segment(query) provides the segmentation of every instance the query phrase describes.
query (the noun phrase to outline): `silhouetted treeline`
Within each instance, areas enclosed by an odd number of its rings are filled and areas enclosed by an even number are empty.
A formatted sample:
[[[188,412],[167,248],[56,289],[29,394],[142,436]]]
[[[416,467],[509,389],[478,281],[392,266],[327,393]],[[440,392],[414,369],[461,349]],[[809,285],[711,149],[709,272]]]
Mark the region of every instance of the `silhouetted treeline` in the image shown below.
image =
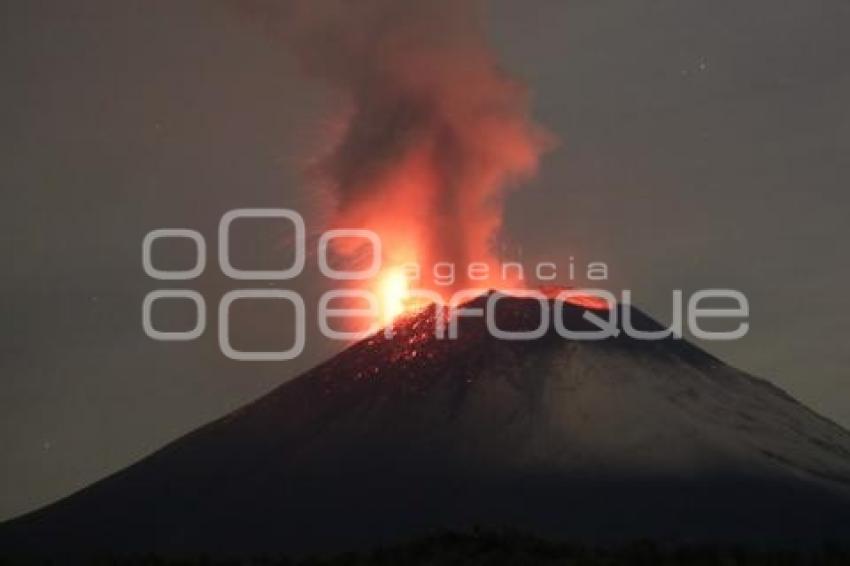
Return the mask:
[[[87,563],[99,566],[123,565],[142,566],[223,566],[231,565],[272,566],[452,566],[457,565],[486,566],[564,565],[575,566],[672,566],[676,565],[723,566],[753,565],[776,566],[808,565],[815,566],[829,566],[850,565],[850,553],[847,546],[827,545],[806,551],[757,549],[733,546],[697,545],[672,548],[649,541],[640,541],[609,548],[555,542],[516,532],[475,532],[469,533],[445,532],[406,542],[369,551],[345,553],[327,557],[314,557],[298,559],[263,557],[223,560],[202,556],[191,559],[169,559],[152,555],[129,557],[98,557]],[[4,559],[0,558],[0,566],[24,564],[60,564],[60,562]]]

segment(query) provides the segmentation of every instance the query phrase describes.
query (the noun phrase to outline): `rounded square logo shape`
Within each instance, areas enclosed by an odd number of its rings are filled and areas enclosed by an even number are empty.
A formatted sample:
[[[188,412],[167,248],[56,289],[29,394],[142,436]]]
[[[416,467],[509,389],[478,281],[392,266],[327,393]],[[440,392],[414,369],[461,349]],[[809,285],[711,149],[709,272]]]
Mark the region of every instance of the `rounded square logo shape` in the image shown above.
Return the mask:
[[[187,341],[196,339],[201,336],[206,326],[206,304],[201,294],[193,290],[165,289],[150,291],[143,300],[142,313],[143,328],[147,336],[157,341]],[[152,321],[152,310],[154,302],[160,299],[188,299],[195,303],[196,309],[196,327],[187,331],[161,331],[154,328]]]
[[[206,243],[201,233],[188,229],[155,229],[144,236],[142,247],[142,262],[145,273],[152,278],[160,280],[188,280],[196,278],[203,273],[206,263]],[[168,238],[183,238],[192,240],[195,244],[196,250],[196,262],[193,269],[172,271],[160,270],[154,267],[152,259],[152,248],[155,240]]]
[[[287,280],[297,277],[304,269],[306,254],[306,231],[305,224],[301,215],[291,209],[278,209],[251,208],[247,209],[237,209],[229,211],[222,216],[219,225],[219,247],[218,252],[220,268],[224,274],[233,279],[242,280]],[[245,270],[236,268],[231,264],[229,247],[230,227],[233,221],[243,218],[280,218],[292,221],[295,237],[294,241],[295,245],[293,264],[289,268],[278,270]]]
[[[321,235],[318,246],[318,259],[320,271],[323,275],[336,280],[365,280],[376,276],[380,271],[382,260],[381,240],[374,231],[362,229],[333,229],[325,232]],[[359,238],[367,240],[372,246],[372,258],[371,265],[366,269],[355,271],[345,271],[333,269],[328,263],[327,255],[330,241],[336,238]]]
[[[230,291],[223,296],[219,304],[219,345],[223,354],[231,359],[242,361],[285,361],[293,359],[303,352],[305,344],[306,322],[306,311],[304,302],[300,295],[294,291],[275,289],[245,289]],[[291,348],[281,351],[270,351],[252,352],[237,350],[231,345],[230,336],[230,324],[229,317],[231,304],[237,301],[247,299],[265,299],[288,300],[293,304],[295,312],[295,341]]]

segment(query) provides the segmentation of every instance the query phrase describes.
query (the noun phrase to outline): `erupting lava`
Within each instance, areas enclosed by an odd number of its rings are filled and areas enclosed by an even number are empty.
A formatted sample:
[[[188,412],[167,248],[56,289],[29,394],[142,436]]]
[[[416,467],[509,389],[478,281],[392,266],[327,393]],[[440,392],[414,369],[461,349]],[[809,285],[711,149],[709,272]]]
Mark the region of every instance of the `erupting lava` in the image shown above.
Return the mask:
[[[588,309],[593,310],[607,311],[613,306],[603,297],[562,285],[551,284],[549,285],[541,285],[539,289],[542,294],[549,298],[554,299],[561,295],[564,302]],[[566,295],[561,294],[566,291],[573,291],[573,293]]]
[[[401,268],[391,268],[384,271],[378,280],[377,289],[377,295],[379,300],[380,318],[383,325],[391,324],[393,320],[402,314],[411,309],[409,302],[410,297],[409,288],[409,283],[405,274]]]
[[[335,136],[315,159],[312,173],[333,204],[329,227],[372,230],[381,238],[384,269],[370,290],[379,292],[384,323],[413,308],[407,301],[407,282],[399,266],[413,254],[425,273],[441,261],[463,266],[476,262],[494,265],[493,236],[501,229],[505,191],[536,171],[539,156],[549,143],[549,137],[529,119],[526,87],[505,74],[483,31],[477,0],[434,0],[401,5],[395,0],[376,0],[369,2],[295,0],[285,3],[263,3],[255,8],[266,22],[280,22],[281,39],[289,45],[305,72],[329,85],[341,104],[332,112],[339,121]],[[506,286],[506,282],[470,281],[460,276],[452,287],[439,287],[422,278],[415,286],[447,296],[461,288]],[[278,19],[261,12],[282,10]]]

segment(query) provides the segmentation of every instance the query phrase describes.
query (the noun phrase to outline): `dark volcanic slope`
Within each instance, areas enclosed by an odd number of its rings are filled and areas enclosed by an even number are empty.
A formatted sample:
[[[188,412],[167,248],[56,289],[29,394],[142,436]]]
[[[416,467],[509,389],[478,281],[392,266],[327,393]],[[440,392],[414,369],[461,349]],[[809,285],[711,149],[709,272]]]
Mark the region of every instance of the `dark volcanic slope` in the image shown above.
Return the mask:
[[[399,322],[395,338],[368,338],[256,402],[173,443],[135,465],[45,509],[1,526],[1,548],[83,552],[99,550],[175,552],[323,551],[369,545],[437,527],[510,526],[546,535],[597,540],[651,536],[673,541],[716,539],[811,541],[846,536],[850,523],[850,435],[766,382],[746,375],[682,341],[643,342],[624,337],[601,342],[573,342],[552,334],[531,342],[506,342],[491,338],[479,320],[464,320],[457,342],[434,339],[432,310]],[[519,329],[537,323],[535,302],[510,298],[501,303],[500,327]],[[581,328],[583,309],[568,305],[565,316],[571,328]],[[658,328],[650,319],[636,312],[641,328]]]

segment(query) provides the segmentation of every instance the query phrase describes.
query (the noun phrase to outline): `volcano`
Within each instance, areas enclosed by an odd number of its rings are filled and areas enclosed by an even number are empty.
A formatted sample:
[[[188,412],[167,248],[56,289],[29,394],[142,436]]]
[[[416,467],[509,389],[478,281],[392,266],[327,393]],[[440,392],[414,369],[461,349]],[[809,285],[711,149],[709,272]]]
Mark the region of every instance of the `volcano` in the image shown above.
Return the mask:
[[[458,340],[438,340],[432,332],[437,314],[433,307],[397,321],[391,339],[381,333],[358,342],[326,362],[237,411],[179,439],[132,466],[50,506],[0,526],[0,548],[9,551],[63,553],[131,552],[237,554],[322,552],[378,545],[436,529],[508,527],[551,537],[600,543],[647,537],[666,542],[722,541],[797,544],[847,538],[850,527],[850,434],[769,383],[741,372],[683,340],[642,341],[624,336],[596,342],[566,340],[553,332],[531,342],[493,339],[480,319],[461,319]],[[537,301],[512,297],[499,301],[498,320],[502,329],[536,328],[540,315]],[[565,323],[574,330],[588,326],[582,305],[563,304]],[[633,308],[633,324],[649,331],[661,326]]]

